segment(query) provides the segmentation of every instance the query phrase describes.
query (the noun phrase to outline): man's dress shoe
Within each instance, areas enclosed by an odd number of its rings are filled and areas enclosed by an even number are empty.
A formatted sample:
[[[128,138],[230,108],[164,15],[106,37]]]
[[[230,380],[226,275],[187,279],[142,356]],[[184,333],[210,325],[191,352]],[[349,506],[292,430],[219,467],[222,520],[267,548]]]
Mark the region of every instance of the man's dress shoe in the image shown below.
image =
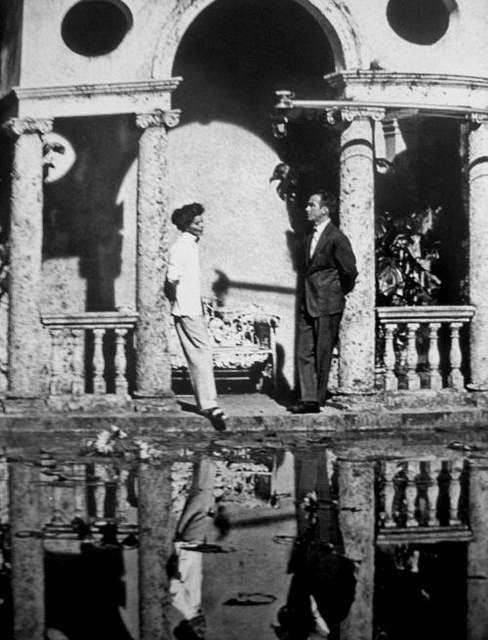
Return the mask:
[[[297,414],[320,413],[320,407],[317,402],[301,402],[296,405],[291,406],[288,410],[292,413]]]

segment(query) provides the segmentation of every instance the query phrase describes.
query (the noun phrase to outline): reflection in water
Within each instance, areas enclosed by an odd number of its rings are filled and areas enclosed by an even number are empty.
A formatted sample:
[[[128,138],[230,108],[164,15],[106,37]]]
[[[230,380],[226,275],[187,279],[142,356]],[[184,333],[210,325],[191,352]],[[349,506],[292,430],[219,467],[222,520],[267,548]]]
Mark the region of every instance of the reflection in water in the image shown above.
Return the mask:
[[[176,639],[212,638],[241,640],[248,638],[298,640],[319,637],[338,638],[339,623],[347,614],[354,595],[355,579],[354,563],[342,555],[341,537],[337,522],[334,456],[321,449],[303,454],[283,450],[261,451],[242,448],[201,455],[195,463],[180,462],[174,463],[173,486],[174,508],[180,513],[175,535],[174,552],[168,567],[174,617],[173,634]]]

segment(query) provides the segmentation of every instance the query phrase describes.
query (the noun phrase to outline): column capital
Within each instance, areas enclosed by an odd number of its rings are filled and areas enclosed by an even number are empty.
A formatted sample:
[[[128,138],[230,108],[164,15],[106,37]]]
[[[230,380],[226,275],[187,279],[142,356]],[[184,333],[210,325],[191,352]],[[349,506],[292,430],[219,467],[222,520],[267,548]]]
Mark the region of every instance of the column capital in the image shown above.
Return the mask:
[[[177,109],[171,110],[160,110],[158,109],[154,111],[140,114],[136,114],[136,126],[139,128],[144,130],[150,127],[165,127],[167,130],[175,127],[179,124],[181,111]]]
[[[488,123],[488,115],[485,113],[478,113],[474,112],[466,115],[466,118],[472,128],[475,129],[479,127],[480,125]]]
[[[53,131],[53,119],[35,118],[19,118],[15,117],[11,118],[2,125],[2,129],[9,135],[13,137],[18,137],[27,133],[31,134],[34,133],[43,136]]]
[[[355,120],[362,119],[369,119],[375,121],[379,121],[384,119],[386,114],[386,109],[373,107],[339,107],[331,109],[326,109],[326,117],[329,124],[333,125],[339,122],[351,123]]]

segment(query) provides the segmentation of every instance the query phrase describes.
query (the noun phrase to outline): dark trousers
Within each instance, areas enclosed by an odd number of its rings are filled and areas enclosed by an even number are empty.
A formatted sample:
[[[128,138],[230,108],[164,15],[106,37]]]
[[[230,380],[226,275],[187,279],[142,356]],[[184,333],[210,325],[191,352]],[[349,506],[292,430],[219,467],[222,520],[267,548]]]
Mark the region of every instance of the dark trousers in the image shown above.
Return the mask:
[[[317,402],[321,405],[325,404],[333,348],[337,339],[340,321],[342,313],[317,317],[310,316],[305,310],[301,308],[299,317],[298,328],[297,351],[298,370],[301,398],[302,402]]]

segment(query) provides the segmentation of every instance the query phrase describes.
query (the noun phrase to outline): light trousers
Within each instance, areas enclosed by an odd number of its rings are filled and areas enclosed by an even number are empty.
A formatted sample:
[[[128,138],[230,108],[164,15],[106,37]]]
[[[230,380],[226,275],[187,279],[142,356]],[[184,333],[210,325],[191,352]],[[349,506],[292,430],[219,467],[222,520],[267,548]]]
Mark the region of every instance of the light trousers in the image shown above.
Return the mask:
[[[210,409],[217,406],[217,395],[214,376],[211,344],[203,314],[202,316],[174,316],[175,327],[187,362],[190,378],[197,403],[200,410]]]

